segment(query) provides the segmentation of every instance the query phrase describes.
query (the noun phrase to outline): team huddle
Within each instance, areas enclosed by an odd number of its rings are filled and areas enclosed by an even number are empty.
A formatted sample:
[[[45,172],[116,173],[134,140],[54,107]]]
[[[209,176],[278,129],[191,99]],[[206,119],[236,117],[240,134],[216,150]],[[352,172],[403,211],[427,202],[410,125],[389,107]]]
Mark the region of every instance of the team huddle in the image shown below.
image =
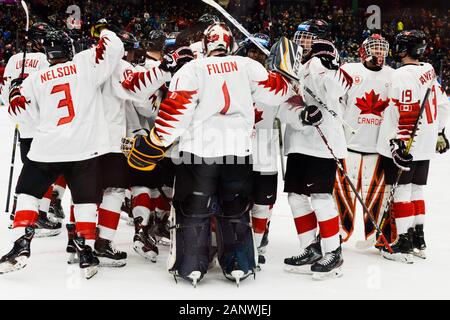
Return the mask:
[[[272,211],[277,195],[278,167],[277,147],[287,157],[286,170],[281,156],[285,192],[291,209],[301,251],[283,261],[287,271],[309,275],[318,280],[342,276],[343,261],[342,246],[353,233],[358,200],[364,211],[365,243],[378,248],[384,258],[411,264],[415,257],[425,258],[424,220],[426,211],[424,193],[431,158],[450,149],[444,130],[450,110],[449,102],[430,64],[418,61],[426,47],[424,34],[416,29],[398,33],[391,49],[394,56],[403,65],[395,70],[384,64],[390,45],[380,34],[371,34],[360,46],[361,62],[341,64],[338,51],[328,37],[330,25],[325,21],[313,19],[300,24],[293,40],[282,38],[272,46],[268,35],[256,34],[237,44],[228,26],[213,15],[205,14],[198,22],[194,32],[181,32],[171,44],[162,31],[153,30],[146,41],[139,41],[130,33],[118,30],[106,19],[99,20],[90,30],[97,45],[76,54],[73,41],[67,34],[44,23],[36,23],[30,28],[28,51],[11,57],[5,70],[5,84],[1,89],[1,97],[20,133],[20,150],[23,167],[16,185],[11,227],[15,240],[12,250],[0,259],[0,274],[24,268],[29,258],[32,238],[59,235],[65,215],[60,202],[67,186],[73,198],[68,221],[68,263],[78,263],[88,279],[94,276],[100,267],[120,267],[126,265],[127,253],[116,249],[113,244],[122,211],[128,213],[130,223],[134,226],[133,249],[144,258],[157,263],[160,245],[170,246],[168,270],[174,277],[188,280],[195,286],[217,262],[226,278],[237,283],[261,270],[264,263]]]

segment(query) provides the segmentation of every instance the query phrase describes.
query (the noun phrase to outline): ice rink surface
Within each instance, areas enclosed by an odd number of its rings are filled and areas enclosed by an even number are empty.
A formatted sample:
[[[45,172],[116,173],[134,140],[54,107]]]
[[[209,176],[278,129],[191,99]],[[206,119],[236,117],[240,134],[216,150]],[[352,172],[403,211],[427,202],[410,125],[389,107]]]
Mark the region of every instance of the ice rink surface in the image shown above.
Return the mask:
[[[226,299],[405,299],[450,299],[450,279],[447,273],[450,267],[450,187],[450,152],[442,156],[438,156],[432,161],[426,193],[427,217],[425,231],[428,260],[416,260],[412,266],[385,260],[373,249],[363,252],[356,250],[354,245],[356,241],[362,239],[362,218],[359,214],[353,238],[344,245],[344,274],[342,278],[318,282],[307,276],[283,272],[283,259],[298,253],[298,241],[286,196],[282,192],[281,181],[270,229],[270,242],[266,256],[267,262],[256,276],[256,280],[248,278],[239,287],[224,278],[219,268],[212,269],[195,289],[187,282],[180,280],[177,285],[173,278],[166,270],[168,247],[161,247],[157,263],[146,262],[132,250],[133,228],[121,221],[115,244],[121,250],[128,252],[128,264],[122,269],[101,269],[92,280],[85,280],[78,267],[66,265],[66,231],[54,238],[35,239],[32,244],[32,255],[27,267],[20,271],[0,276],[0,299]],[[0,108],[0,255],[7,253],[11,248],[9,231],[7,227],[8,215],[4,213],[14,128],[4,107]],[[68,191],[63,199],[64,210],[68,213],[69,195]],[[20,157],[17,153],[15,173],[20,172]]]

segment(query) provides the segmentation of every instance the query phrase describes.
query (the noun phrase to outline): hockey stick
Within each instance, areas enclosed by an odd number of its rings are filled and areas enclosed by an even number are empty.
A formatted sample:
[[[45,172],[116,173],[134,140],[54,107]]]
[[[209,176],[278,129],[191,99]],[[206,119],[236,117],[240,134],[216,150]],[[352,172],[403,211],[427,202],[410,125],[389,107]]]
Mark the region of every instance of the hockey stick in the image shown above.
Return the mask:
[[[16,124],[14,132],[11,163],[9,177],[8,187],[5,212],[9,212],[9,208],[11,192],[12,184],[14,169],[15,155],[19,132],[18,128],[18,124]],[[25,12],[26,17],[25,34],[25,39],[23,48],[23,52],[22,67],[21,72],[20,79],[23,80],[24,76],[25,63],[27,47],[28,38],[29,22],[29,12],[26,3],[22,0],[21,5]]]
[[[384,244],[389,253],[393,253],[393,251],[387,240],[379,227],[370,211],[367,207],[362,198],[358,192],[355,186],[350,179],[347,174],[340,160],[336,157],[325,136],[319,126],[315,126],[319,134],[332,156],[336,163],[338,168],[347,181],[355,195],[358,200],[362,206],[364,211],[366,212],[371,222],[374,226],[379,234],[381,240]]]
[[[286,172],[285,168],[283,152],[283,139],[281,122],[279,118],[275,118],[274,122],[275,120],[276,127],[278,130],[279,137],[278,138],[279,142],[280,156],[281,163],[282,175],[283,180],[285,180],[285,172]]]
[[[399,184],[403,170],[399,168],[397,172],[396,180],[395,181],[391,188],[386,206],[381,219],[379,227],[375,238],[371,238],[364,241],[358,241],[356,244],[356,248],[362,250],[368,249],[376,244],[380,235],[379,232],[384,228],[386,220],[390,214],[395,192]],[[409,154],[421,119],[427,102],[431,91],[431,88],[434,83],[434,79],[432,79],[423,99],[420,107],[419,114],[412,131],[406,147],[406,154]]]
[[[349,124],[344,120],[339,117],[337,113],[333,110],[328,108],[325,103],[322,102],[320,98],[315,95],[312,91],[312,90],[305,86],[303,86],[306,92],[315,100],[319,103],[321,107],[322,107],[336,119],[338,120],[345,126],[349,129],[352,134],[355,134],[356,132],[350,124]]]
[[[240,23],[223,8],[218,3],[213,0],[201,0],[205,3],[215,8],[238,29],[251,41],[265,54],[269,57],[270,52],[249,33]]]
[[[23,9],[24,9],[26,17],[26,21],[25,32],[26,30],[25,36],[25,40],[23,52],[23,58],[21,74],[20,79],[24,80],[23,79],[24,75],[25,63],[27,47],[28,38],[29,24],[29,13],[28,8],[25,2],[25,1],[22,0],[21,3]]]
[[[18,125],[16,124],[14,132],[11,161],[9,177],[8,188],[6,202],[6,207],[5,212],[9,212],[10,199],[11,193],[12,184],[14,169],[15,156],[18,137],[19,130],[18,132]]]

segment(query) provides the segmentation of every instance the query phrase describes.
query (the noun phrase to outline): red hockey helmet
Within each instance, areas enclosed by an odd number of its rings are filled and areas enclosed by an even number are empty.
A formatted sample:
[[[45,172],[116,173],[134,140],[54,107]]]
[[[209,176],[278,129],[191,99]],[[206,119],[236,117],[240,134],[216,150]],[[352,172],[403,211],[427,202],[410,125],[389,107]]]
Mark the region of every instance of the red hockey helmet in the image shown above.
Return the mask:
[[[388,54],[389,50],[389,43],[379,34],[373,34],[364,40],[360,47],[359,51],[360,57],[362,61],[369,61],[375,65],[381,67],[385,63],[385,59]]]

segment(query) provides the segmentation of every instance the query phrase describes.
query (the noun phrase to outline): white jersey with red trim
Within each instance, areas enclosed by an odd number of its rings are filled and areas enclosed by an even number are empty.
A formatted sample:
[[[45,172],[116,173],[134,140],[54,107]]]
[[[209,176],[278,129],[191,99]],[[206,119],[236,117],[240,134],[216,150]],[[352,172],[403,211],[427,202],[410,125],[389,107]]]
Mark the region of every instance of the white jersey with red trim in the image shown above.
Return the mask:
[[[201,157],[218,157],[227,155],[246,156],[252,154],[252,135],[255,119],[253,103],[277,106],[287,99],[291,92],[289,84],[281,75],[269,72],[259,63],[247,57],[232,56],[208,57],[191,61],[182,67],[174,76],[171,82],[167,98],[162,102],[155,123],[156,131],[165,146],[169,145],[180,136],[180,143],[179,150],[195,154]]]
[[[344,127],[348,149],[360,152],[369,153],[376,153],[377,143],[378,136],[384,110],[389,105],[388,91],[390,80],[394,70],[388,66],[383,66],[381,70],[377,71],[370,70],[361,63],[347,63],[340,67],[354,80],[352,86],[347,92],[341,101],[344,108],[343,118],[355,131],[354,135],[347,127]]]
[[[4,77],[4,85],[0,89],[0,94],[3,102],[6,107],[9,107],[9,93],[11,81],[20,77],[21,76],[23,61],[23,53],[18,53],[12,56],[11,56],[5,68]],[[26,53],[24,73],[24,78],[25,78],[37,71],[48,68],[49,64],[47,60],[46,55],[40,52]],[[28,122],[20,121],[20,119],[16,119],[19,125],[20,138],[32,138],[35,130],[35,124]]]
[[[444,128],[449,116],[450,110],[450,105],[447,96],[441,86],[435,79],[435,71],[432,65],[428,63],[420,63],[420,65],[405,65],[396,70],[392,76],[389,91],[390,103],[384,114],[384,119],[380,129],[377,150],[381,155],[391,158],[390,143],[390,139],[397,138],[406,141],[410,138],[412,131],[419,114],[421,104],[428,87],[431,85],[431,91],[423,113],[418,130],[410,151],[414,161],[427,160],[434,158],[438,132]]]
[[[170,73],[163,71],[159,68],[159,62],[153,66],[149,66],[148,70],[140,66],[135,67],[125,60],[121,60],[116,67],[112,75],[102,86],[102,92],[105,114],[110,134],[111,148],[111,152],[117,153],[121,153],[121,141],[127,132],[127,123],[125,114],[127,111],[127,102],[132,102],[141,105],[150,109],[149,99],[165,82],[170,80]],[[122,82],[126,80],[130,82],[130,87],[126,89],[122,86]]]
[[[314,57],[301,66],[299,73],[300,86],[304,101],[308,105],[317,105],[323,114],[323,122],[319,125],[335,155],[339,158],[346,158],[347,150],[344,131],[341,122],[322,107],[304,90],[304,86],[308,88],[330,109],[337,113],[338,117],[342,117],[342,108],[340,105],[340,98],[344,96],[346,92],[351,86],[352,79],[342,70],[330,70],[324,67],[319,58]],[[285,135],[285,146],[284,151],[285,155],[292,153],[298,153],[321,158],[331,158],[333,157],[314,126],[304,125],[299,120],[299,116],[302,108],[298,107],[300,103],[295,103],[289,107],[281,106],[278,115],[281,121],[287,124]]]
[[[255,106],[255,128],[252,141],[253,143],[253,170],[259,172],[277,172],[277,151],[278,135],[276,130],[274,130],[274,121],[279,107],[268,106],[263,104],[260,104]]]
[[[112,74],[124,54],[123,44],[116,34],[108,30],[102,30],[98,45],[94,48],[79,53],[70,61],[54,65],[47,69],[41,70],[29,76],[23,83],[21,90],[26,100],[25,107],[16,109],[17,117],[30,119],[37,124],[36,132],[28,156],[31,160],[41,162],[61,162],[86,160],[109,152],[110,148],[109,133],[104,113],[101,92],[101,86]]]

